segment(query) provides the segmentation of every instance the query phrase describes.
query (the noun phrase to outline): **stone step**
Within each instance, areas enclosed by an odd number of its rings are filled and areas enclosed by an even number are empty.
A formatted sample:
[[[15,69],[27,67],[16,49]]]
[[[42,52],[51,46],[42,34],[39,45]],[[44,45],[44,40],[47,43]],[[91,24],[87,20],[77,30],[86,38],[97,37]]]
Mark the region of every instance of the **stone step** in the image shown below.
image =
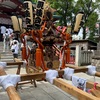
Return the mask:
[[[4,53],[3,51],[3,42],[0,42],[0,61],[8,62],[12,62],[13,60],[13,54],[9,48],[8,50],[6,49]],[[19,55],[18,57],[20,60],[21,56],[21,55]]]
[[[14,60],[12,59],[1,59],[0,61],[3,62],[14,62]]]
[[[8,53],[3,53],[1,54],[0,55],[0,59],[3,60],[12,60],[13,58],[13,54],[11,53],[6,54]],[[18,58],[21,58],[21,55],[18,55]]]
[[[5,55],[1,55],[1,59],[13,59],[13,55],[7,55],[9,56]],[[21,56],[17,56],[20,58],[21,58]]]
[[[1,55],[1,59],[13,59],[13,56],[6,57],[4,56],[2,57]]]
[[[0,54],[6,54],[13,53],[9,50],[5,50],[5,52],[2,50],[0,50]]]

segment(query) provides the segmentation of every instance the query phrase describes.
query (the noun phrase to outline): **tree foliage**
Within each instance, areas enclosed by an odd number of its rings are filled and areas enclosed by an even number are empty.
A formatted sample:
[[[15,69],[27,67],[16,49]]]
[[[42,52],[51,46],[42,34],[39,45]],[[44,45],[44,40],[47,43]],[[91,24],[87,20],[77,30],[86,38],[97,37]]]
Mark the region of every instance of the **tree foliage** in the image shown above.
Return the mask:
[[[55,0],[57,1],[51,0],[47,0],[50,2],[51,6],[57,10],[57,14],[61,16],[60,23],[62,25],[67,26],[67,25],[68,22],[72,22],[72,18],[74,17],[72,17],[74,10],[73,4],[74,6],[74,0]]]
[[[82,26],[83,28],[83,39],[85,39],[86,35],[86,27],[89,27],[91,34],[93,34],[95,30],[95,25],[97,21],[98,17],[98,13],[97,15],[96,10],[99,6],[99,0],[95,0],[96,1],[94,2],[93,2],[94,0],[78,0],[77,1],[76,3],[75,0],[55,0],[57,1],[51,0],[47,0],[50,2],[51,6],[55,8],[56,10],[57,8],[58,15],[62,16],[62,18],[60,20],[60,25],[64,25],[67,26],[67,23],[70,22],[72,26],[72,30],[74,25],[75,19],[75,15],[80,11],[84,12],[84,25]]]
[[[98,2],[100,1],[96,0],[95,1],[94,3],[93,0],[78,0],[77,4],[76,5],[76,9],[80,9],[79,10],[84,12],[84,23],[85,21],[83,28],[83,39],[85,39],[86,35],[86,27],[89,27],[91,34],[93,34],[94,36],[95,30],[95,25],[98,19],[98,14],[96,13],[96,9],[99,7]]]
[[[72,29],[73,31],[75,21],[75,17],[78,12],[80,11],[84,12],[84,25],[82,26],[83,28],[83,39],[85,39],[86,35],[86,27],[87,27],[89,28],[91,33],[89,33],[93,36],[95,32],[95,25],[98,19],[98,14],[96,12],[97,7],[99,10],[100,5],[99,7],[99,0],[47,0],[47,2],[49,2],[51,7],[55,8],[57,10],[56,14],[62,17],[61,18],[59,21],[59,25],[66,26],[67,26],[67,23],[71,23]],[[38,0],[33,0],[31,1],[35,2]]]

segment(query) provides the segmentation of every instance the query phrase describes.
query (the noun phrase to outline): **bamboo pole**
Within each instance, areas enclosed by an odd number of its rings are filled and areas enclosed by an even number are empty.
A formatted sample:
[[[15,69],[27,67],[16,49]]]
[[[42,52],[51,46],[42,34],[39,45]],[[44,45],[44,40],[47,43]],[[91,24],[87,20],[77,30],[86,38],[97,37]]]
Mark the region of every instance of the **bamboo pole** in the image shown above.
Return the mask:
[[[6,88],[6,90],[10,100],[21,100],[20,97],[17,92],[14,86],[8,86],[10,87]],[[0,69],[0,76],[7,75],[3,68],[1,66]]]

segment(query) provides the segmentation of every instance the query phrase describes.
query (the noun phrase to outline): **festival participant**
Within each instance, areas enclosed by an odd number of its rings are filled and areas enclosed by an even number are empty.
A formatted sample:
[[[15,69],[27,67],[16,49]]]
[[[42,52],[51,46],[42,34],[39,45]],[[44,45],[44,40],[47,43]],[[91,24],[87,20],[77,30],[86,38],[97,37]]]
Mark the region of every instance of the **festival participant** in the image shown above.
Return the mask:
[[[1,26],[0,29],[1,30],[0,37],[0,41],[3,41],[3,37],[6,32],[6,27],[5,26]]]
[[[13,40],[11,48],[12,54],[13,52],[13,57],[16,58],[18,58],[19,48],[19,42],[17,40]]]
[[[5,52],[6,46],[5,37],[6,39],[5,35],[6,37],[6,27],[5,26],[1,26],[0,28],[1,30],[0,37],[0,41],[3,41],[3,52]]]
[[[9,41],[8,45],[11,45],[11,41],[13,40],[13,30],[10,25],[6,30],[7,36],[7,38],[6,36],[8,43]]]

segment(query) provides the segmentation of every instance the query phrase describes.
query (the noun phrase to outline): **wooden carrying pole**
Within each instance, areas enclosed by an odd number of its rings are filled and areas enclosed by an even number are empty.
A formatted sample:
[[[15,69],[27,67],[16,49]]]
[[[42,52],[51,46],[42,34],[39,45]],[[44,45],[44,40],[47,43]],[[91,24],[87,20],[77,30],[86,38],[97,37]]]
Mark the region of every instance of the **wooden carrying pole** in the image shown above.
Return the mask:
[[[10,100],[21,100],[20,97],[17,92],[14,86],[10,86],[6,88],[6,90]],[[0,69],[0,76],[7,75],[3,68],[1,66]]]
[[[54,83],[53,84],[55,85],[67,93],[68,93],[77,98],[80,100],[99,100],[100,98],[98,98],[98,94],[96,98],[95,96],[97,95],[94,96],[79,89],[67,83],[60,79],[54,79]],[[40,79],[45,78],[45,76],[46,74],[42,72],[41,73],[37,73],[26,75],[21,75],[21,80],[23,81],[33,79]],[[93,82],[86,82],[86,87],[89,88],[93,88],[94,84]],[[99,84],[96,86],[98,92],[99,90],[100,92],[100,85]],[[64,72],[61,70],[62,71],[58,71],[59,75],[63,75]],[[79,69],[77,70],[76,68],[75,71],[76,73],[78,71],[79,73]]]
[[[38,79],[45,79],[46,73],[42,72],[41,73],[37,73],[29,74],[22,74],[21,77],[21,81],[24,81],[33,79],[37,80]],[[94,84],[93,82],[86,82],[86,87],[89,88],[93,88]],[[58,70],[59,77],[60,75],[61,77],[64,73],[64,71],[62,70]],[[75,69],[74,71],[75,73],[82,72],[82,68],[80,69]],[[100,84],[97,84],[96,86],[97,90],[100,90]],[[83,72],[85,72],[85,68],[83,68]],[[98,72],[97,71],[97,73],[98,73]],[[99,75],[99,77],[100,77],[100,76]]]
[[[7,65],[23,65],[23,62],[7,62]]]
[[[74,73],[75,72],[76,73],[80,72],[84,72],[84,73],[89,70],[87,69],[89,68],[83,67],[82,68],[78,67],[70,66],[66,65],[68,67],[75,69]],[[12,62],[14,63],[10,62],[6,64],[9,65],[18,65],[18,68],[20,71],[21,65],[23,65],[23,62]],[[64,73],[64,71],[63,70],[59,70],[59,74],[63,75]],[[95,75],[95,76],[100,77],[100,72],[96,72]]]
[[[83,100],[100,100],[98,98],[87,93],[77,88],[70,85],[65,82],[66,83],[62,82],[61,83],[61,79],[59,82],[59,79],[55,79],[54,81],[54,85],[58,86],[59,88],[72,95],[78,98],[80,98],[81,96],[81,100],[82,100],[82,98],[85,98]],[[27,74],[20,75],[21,81],[25,81],[33,79],[43,79],[44,78],[45,80],[46,73],[42,72],[41,73]],[[12,86],[9,86],[6,90],[10,99],[11,100],[21,100],[18,94],[17,93],[16,89]],[[90,82],[87,82],[86,84],[88,89],[89,86],[89,88],[93,88],[93,86],[94,84]],[[6,75],[6,71],[5,73],[4,69],[0,68],[0,77],[2,75]],[[58,70],[58,74],[61,75],[65,74],[64,73],[64,71],[62,70]],[[74,70],[75,74],[77,72],[82,72],[82,67],[81,69],[79,68],[80,69],[76,69]],[[100,91],[100,85],[99,84],[96,86],[98,91],[99,89]],[[87,70],[83,68],[83,72],[84,72]],[[100,72],[97,72],[98,76],[100,77],[98,73]]]
[[[73,66],[74,72],[74,73],[83,72],[84,72],[84,73],[88,71],[88,68],[82,67],[84,68],[74,68]],[[64,70],[58,70],[59,74],[59,75],[63,75],[64,74]],[[96,72],[95,75],[95,76],[100,77],[100,72]],[[72,67],[71,66],[71,68],[72,68]]]
[[[23,64],[23,62],[21,61],[19,62],[7,62],[7,66],[19,65],[18,66],[16,74],[20,74],[21,67]]]
[[[67,93],[68,93],[77,98],[79,99],[77,100],[100,100],[100,98],[98,98],[94,96],[79,89],[67,83],[62,80],[58,79],[54,79],[54,85],[55,85]]]
[[[14,65],[18,65],[17,71],[16,74],[20,74],[21,66],[22,64],[23,66],[23,62],[22,61],[20,62],[9,62],[8,61],[7,66],[11,65],[9,66]]]

